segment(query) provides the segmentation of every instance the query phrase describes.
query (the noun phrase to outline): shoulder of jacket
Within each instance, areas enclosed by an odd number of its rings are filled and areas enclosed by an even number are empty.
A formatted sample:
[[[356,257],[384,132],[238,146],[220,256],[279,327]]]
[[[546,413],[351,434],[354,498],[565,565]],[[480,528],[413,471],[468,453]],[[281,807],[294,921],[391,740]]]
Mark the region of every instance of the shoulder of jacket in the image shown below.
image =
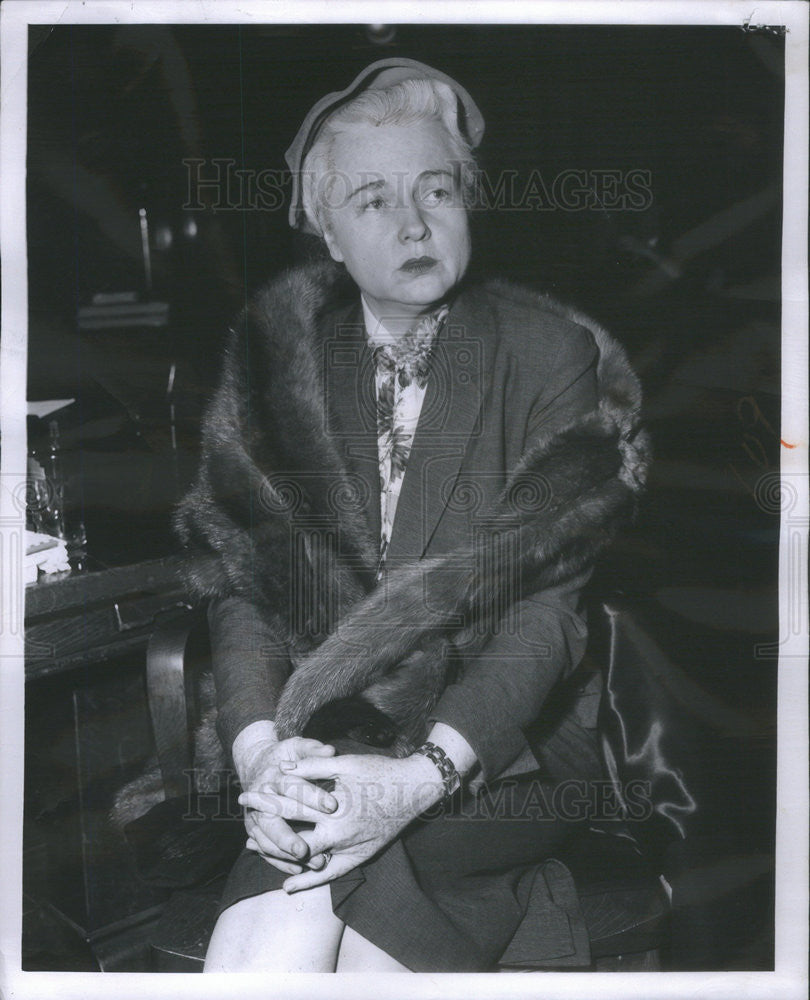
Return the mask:
[[[608,335],[596,321],[579,310],[548,294],[502,279],[492,279],[480,286],[494,315],[500,341],[507,350],[518,352],[523,356],[536,351],[547,357],[551,353],[555,354],[566,347],[570,350],[592,350],[594,343],[598,344]]]
[[[491,305],[500,316],[509,318],[501,327],[501,336],[513,340],[515,346],[508,345],[530,363],[538,356],[536,352],[554,350],[556,363],[561,366],[596,362],[600,396],[600,409],[610,414],[620,426],[633,427],[639,416],[641,404],[641,384],[621,343],[598,322],[586,313],[547,294],[536,292],[508,282],[497,280],[484,284]],[[555,348],[549,338],[554,338]],[[522,328],[515,332],[515,325]]]

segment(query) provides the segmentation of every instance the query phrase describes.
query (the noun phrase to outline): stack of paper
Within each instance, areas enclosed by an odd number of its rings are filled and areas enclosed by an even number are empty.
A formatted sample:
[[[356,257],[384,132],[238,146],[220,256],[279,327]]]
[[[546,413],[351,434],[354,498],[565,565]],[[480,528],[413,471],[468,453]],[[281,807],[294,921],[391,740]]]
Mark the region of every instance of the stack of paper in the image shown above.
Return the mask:
[[[25,584],[35,583],[40,574],[48,574],[66,571],[70,570],[65,541],[49,535],[26,530],[25,534],[26,542],[24,562],[24,572]]]

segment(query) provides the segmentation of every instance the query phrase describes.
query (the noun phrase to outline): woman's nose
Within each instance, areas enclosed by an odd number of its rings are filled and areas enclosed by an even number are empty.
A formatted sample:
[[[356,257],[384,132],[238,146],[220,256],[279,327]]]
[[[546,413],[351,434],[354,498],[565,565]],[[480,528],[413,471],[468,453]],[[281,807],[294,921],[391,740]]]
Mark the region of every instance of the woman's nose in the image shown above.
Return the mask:
[[[401,242],[417,242],[426,239],[430,234],[430,230],[417,205],[412,204],[401,207],[402,215],[400,219],[399,238]]]

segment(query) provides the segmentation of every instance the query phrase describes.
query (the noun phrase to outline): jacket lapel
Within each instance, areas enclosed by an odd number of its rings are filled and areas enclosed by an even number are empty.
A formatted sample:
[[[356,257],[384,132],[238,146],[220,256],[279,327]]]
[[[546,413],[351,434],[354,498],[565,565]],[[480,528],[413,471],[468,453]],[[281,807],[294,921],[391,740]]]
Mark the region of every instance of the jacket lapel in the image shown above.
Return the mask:
[[[333,436],[339,453],[343,459],[348,473],[362,492],[364,513],[368,524],[368,541],[373,552],[378,550],[381,525],[373,358],[368,347],[360,302],[331,314],[323,330],[324,383],[326,390],[327,433]]]
[[[397,563],[422,557],[451,498],[452,490],[471,437],[481,433],[481,411],[491,370],[494,345],[494,328],[489,308],[478,292],[470,291],[459,294],[442,329],[431,363],[431,371],[418,424],[401,489],[387,557],[387,564],[391,569]]]

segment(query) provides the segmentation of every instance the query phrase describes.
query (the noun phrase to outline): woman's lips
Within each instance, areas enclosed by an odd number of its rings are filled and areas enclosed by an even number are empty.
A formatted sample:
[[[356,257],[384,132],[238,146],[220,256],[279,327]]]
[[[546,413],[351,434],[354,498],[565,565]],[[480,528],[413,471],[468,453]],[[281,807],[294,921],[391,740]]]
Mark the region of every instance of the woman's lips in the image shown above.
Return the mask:
[[[402,265],[400,269],[409,273],[416,274],[420,274],[426,272],[436,265],[438,261],[431,257],[427,256],[423,256],[418,258],[413,258]]]

